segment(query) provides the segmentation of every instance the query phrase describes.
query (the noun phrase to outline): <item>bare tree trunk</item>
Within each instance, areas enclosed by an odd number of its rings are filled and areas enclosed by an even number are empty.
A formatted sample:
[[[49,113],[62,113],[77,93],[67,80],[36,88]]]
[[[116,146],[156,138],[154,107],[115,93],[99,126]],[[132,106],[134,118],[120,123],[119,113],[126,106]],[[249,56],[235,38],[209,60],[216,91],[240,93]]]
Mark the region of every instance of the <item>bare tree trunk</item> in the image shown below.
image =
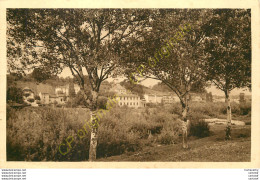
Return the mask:
[[[188,103],[187,96],[185,96],[184,101],[184,103],[182,103],[182,122],[183,120],[182,128],[182,132],[183,142],[182,144],[184,149],[188,148],[188,132],[189,120],[187,120],[187,116],[189,108],[188,107]]]
[[[225,139],[228,140],[232,139],[231,138],[231,119],[232,121],[231,116],[231,109],[230,98],[229,93],[231,93],[227,90],[225,93],[227,106],[227,125],[225,130],[226,134],[226,135]]]
[[[91,137],[90,142],[89,157],[89,161],[95,161],[96,159],[97,146],[98,132],[98,120],[96,116],[95,110],[97,109],[97,103],[98,93],[94,91],[91,91],[91,96],[90,101],[91,125]]]
[[[96,115],[94,111],[91,111],[91,137],[90,142],[89,157],[89,161],[95,161],[96,159],[97,145],[98,131],[98,127]]]

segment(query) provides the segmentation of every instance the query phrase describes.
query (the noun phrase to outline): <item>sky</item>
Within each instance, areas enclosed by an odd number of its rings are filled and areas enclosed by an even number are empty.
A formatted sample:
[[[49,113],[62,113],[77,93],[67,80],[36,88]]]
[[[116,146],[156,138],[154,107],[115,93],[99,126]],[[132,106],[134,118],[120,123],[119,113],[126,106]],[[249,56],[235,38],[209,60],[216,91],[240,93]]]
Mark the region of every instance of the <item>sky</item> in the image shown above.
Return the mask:
[[[211,92],[213,95],[224,96],[224,92],[216,88],[217,87],[212,85],[211,87],[206,88],[207,92]],[[142,80],[141,84],[147,87],[151,87],[159,82],[161,82],[160,81],[152,79],[147,79],[143,81]],[[230,94],[233,95],[238,95],[242,92],[246,94],[244,95],[251,95],[251,92],[249,90],[245,89],[233,89]],[[59,76],[65,78],[69,76],[70,77],[72,77],[72,75],[69,69],[70,68],[65,68]],[[123,77],[118,77],[116,81],[118,81],[119,82],[124,80],[125,79],[127,78]],[[111,82],[116,80],[113,78],[108,78],[107,81]]]

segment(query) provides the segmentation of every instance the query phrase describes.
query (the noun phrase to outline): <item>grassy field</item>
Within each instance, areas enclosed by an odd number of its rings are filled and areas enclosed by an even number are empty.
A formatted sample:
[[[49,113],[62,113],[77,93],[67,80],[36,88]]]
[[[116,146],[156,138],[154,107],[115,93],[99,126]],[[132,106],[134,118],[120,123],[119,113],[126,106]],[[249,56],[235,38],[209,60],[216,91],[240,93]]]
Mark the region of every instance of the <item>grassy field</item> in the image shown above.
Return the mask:
[[[155,145],[147,147],[142,150],[137,152],[124,154],[119,156],[115,156],[107,158],[102,158],[98,161],[167,161],[178,162],[183,161],[190,162],[188,161],[199,162],[250,162],[251,146],[251,139],[250,141],[251,133],[251,129],[250,125],[243,127],[237,127],[233,126],[232,141],[224,141],[225,134],[223,130],[225,126],[221,125],[211,126],[212,136],[199,139],[190,138],[189,145],[189,149],[182,149],[181,144],[165,145]]]
[[[232,126],[233,139],[230,141],[224,141],[225,129],[224,125],[220,126],[216,125],[208,128],[206,123],[198,124],[202,118],[226,117],[224,103],[193,103],[190,107],[189,119],[191,120],[194,127],[201,132],[198,134],[193,134],[189,137],[190,147],[188,150],[182,150],[181,146],[180,113],[180,105],[150,107],[139,109],[124,108],[114,107],[101,118],[98,129],[98,137],[97,158],[101,161],[250,161],[250,156],[251,106],[248,104],[242,107],[238,105],[234,106],[233,111],[233,119],[239,119],[246,122],[247,126]],[[83,127],[86,120],[89,120],[89,110],[84,108],[59,108],[41,107],[37,108],[29,107],[17,110],[7,107],[7,161],[87,161],[89,152],[90,130],[85,133],[84,137],[79,137],[78,133]],[[67,137],[73,137],[73,142],[69,151],[66,155],[62,155],[59,151],[59,147],[61,143],[66,143]],[[62,145],[61,151],[65,152],[67,147]],[[232,156],[235,152],[237,156]]]

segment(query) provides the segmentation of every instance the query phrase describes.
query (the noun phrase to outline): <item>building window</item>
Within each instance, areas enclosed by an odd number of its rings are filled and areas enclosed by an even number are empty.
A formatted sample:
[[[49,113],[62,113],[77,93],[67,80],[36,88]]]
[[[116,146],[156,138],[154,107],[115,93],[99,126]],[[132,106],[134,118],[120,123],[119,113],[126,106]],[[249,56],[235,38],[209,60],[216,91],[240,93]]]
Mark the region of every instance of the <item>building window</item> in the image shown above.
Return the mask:
[[[127,104],[128,106],[128,101]]]
[[[135,102],[132,104],[135,105]]]
[[[130,104],[131,105],[132,105],[131,101]]]
[[[125,101],[125,96],[124,99]]]
[[[120,97],[120,100],[122,100],[122,97]]]
[[[137,104],[138,106],[138,101]]]
[[[120,107],[122,105],[121,101],[120,103]]]

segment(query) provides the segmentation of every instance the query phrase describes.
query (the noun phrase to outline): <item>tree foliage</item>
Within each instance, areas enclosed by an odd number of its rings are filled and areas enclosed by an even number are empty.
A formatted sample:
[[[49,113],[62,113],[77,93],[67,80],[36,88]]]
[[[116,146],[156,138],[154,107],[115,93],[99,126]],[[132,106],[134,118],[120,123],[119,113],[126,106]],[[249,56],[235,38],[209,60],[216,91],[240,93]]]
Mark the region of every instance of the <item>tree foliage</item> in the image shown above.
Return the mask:
[[[213,12],[213,16],[210,20],[206,25],[202,26],[202,29],[206,32],[205,45],[205,51],[207,54],[207,65],[208,79],[212,81],[219,89],[225,92],[230,91],[235,88],[247,87],[251,88],[251,15],[250,10],[243,10],[245,9],[237,10],[225,10],[216,10]]]
[[[50,72],[49,73],[47,69],[45,69],[35,68],[32,73],[31,76],[38,82],[42,82],[46,80],[51,78],[51,76],[52,76]]]
[[[23,104],[23,94],[22,89],[14,86],[10,86],[9,88],[8,86],[7,93],[7,97],[6,95],[7,101],[8,102],[14,102],[18,103]]]
[[[131,50],[122,58],[130,64],[135,64],[132,66],[127,65],[130,72],[136,71],[142,77],[146,77],[156,79],[161,81],[171,89],[179,98],[184,108],[188,104],[185,102],[186,96],[191,90],[196,91],[199,89],[203,89],[205,85],[205,72],[203,69],[205,57],[201,43],[206,34],[201,30],[201,26],[206,23],[209,19],[211,12],[204,10],[159,10],[155,15],[153,21],[150,22],[151,30],[143,32],[143,38],[138,41],[130,42],[125,46],[127,47],[133,44]],[[137,63],[139,66],[135,67]]]
[[[22,71],[24,67],[29,69],[39,65],[46,67],[53,73],[59,73],[64,67],[68,67],[83,91],[84,92],[90,90],[85,87],[84,73],[88,75],[92,93],[90,97],[84,96],[93,105],[92,109],[96,109],[96,101],[101,82],[107,79],[109,75],[118,73],[116,68],[118,64],[118,55],[121,53],[120,48],[121,44],[134,36],[136,36],[149,19],[150,10],[111,9],[17,9],[7,9],[7,53],[9,69],[18,71]]]

